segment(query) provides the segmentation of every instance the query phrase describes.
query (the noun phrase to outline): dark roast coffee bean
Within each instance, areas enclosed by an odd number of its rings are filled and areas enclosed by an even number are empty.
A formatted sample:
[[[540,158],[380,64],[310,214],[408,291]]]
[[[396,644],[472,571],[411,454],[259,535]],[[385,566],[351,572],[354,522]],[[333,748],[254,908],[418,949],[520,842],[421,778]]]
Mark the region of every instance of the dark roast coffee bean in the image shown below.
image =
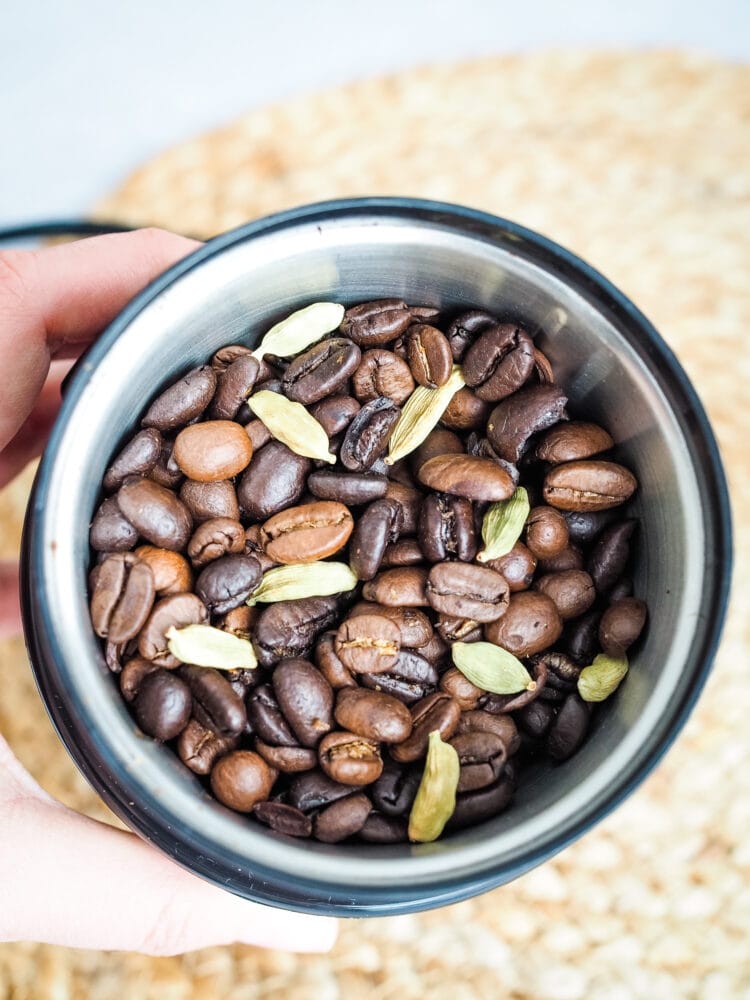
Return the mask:
[[[236,521],[241,516],[236,492],[233,483],[227,480],[212,482],[199,482],[188,479],[182,485],[180,492],[180,498],[189,510],[196,525],[215,518],[227,518]]]
[[[337,501],[348,506],[355,506],[371,502],[385,496],[388,483],[386,476],[369,473],[355,473],[333,470],[321,470],[310,473],[307,483],[310,492],[320,499]]]
[[[566,698],[547,731],[546,750],[552,758],[559,761],[567,760],[581,745],[587,732],[590,712],[588,704],[582,700],[577,693],[571,693]]]
[[[274,690],[267,683],[257,687],[250,692],[246,702],[248,718],[254,731],[261,740],[272,746],[297,747],[298,743],[276,699]]]
[[[213,766],[210,778],[211,788],[215,796],[221,803],[238,812],[250,813],[257,803],[269,799],[276,774],[257,753],[247,750],[235,750],[219,758]]]
[[[432,731],[439,731],[442,741],[448,741],[456,731],[461,712],[460,706],[454,699],[442,692],[436,692],[412,706],[412,733],[404,742],[390,748],[392,758],[401,763],[416,761],[426,755],[429,735]]]
[[[458,794],[484,788],[496,781],[502,774],[507,755],[504,742],[491,732],[476,730],[456,735],[449,741],[458,754],[460,766],[460,774],[457,790]]]
[[[318,501],[282,510],[266,521],[262,528],[261,539],[266,554],[276,562],[285,564],[315,562],[324,559],[340,550],[348,541],[354,526],[353,518],[347,507],[335,501]]]
[[[538,698],[520,709],[515,715],[515,719],[522,731],[537,740],[543,737],[548,731],[554,716],[554,707],[548,703]]]
[[[196,568],[201,567],[225,555],[244,553],[245,547],[245,530],[239,520],[222,517],[209,519],[200,524],[196,529],[188,544],[187,553]]]
[[[378,742],[399,743],[408,738],[411,733],[412,725],[411,714],[404,704],[397,699],[381,692],[359,688],[343,688],[339,693],[336,700],[335,717],[337,723],[345,730]]]
[[[217,670],[185,664],[180,671],[180,676],[187,682],[193,697],[193,713],[202,725],[222,735],[232,736],[239,735],[245,730],[247,722],[247,714],[244,701],[233,689],[227,679]]]
[[[317,754],[316,750],[298,746],[273,746],[264,742],[256,736],[254,743],[255,750],[271,767],[282,773],[295,773],[309,771],[317,766]]]
[[[630,541],[636,526],[636,520],[628,519],[605,528],[598,537],[587,560],[587,569],[599,594],[606,594],[622,576],[628,564],[630,555]]]
[[[190,719],[192,702],[190,691],[186,683],[170,671],[160,669],[149,673],[141,680],[133,705],[136,719],[141,729],[148,735],[159,741],[166,741],[174,738],[184,729]]]
[[[316,769],[300,775],[292,780],[289,787],[288,796],[289,804],[305,813],[311,813],[353,793],[350,785],[343,784],[329,777],[321,771]]]
[[[282,659],[308,655],[318,634],[333,625],[337,618],[338,606],[336,598],[325,597],[275,603],[265,608],[258,619],[253,637],[253,643],[260,666],[270,667]]]
[[[149,566],[130,553],[110,555],[98,568],[90,605],[91,620],[97,635],[117,644],[126,642],[136,636],[144,624],[151,610],[155,595],[154,577]]]
[[[607,595],[607,599],[612,603],[627,597],[631,597],[633,593],[633,583],[632,578],[623,575],[617,582]]]
[[[340,328],[341,333],[362,347],[375,347],[388,343],[404,333],[412,321],[411,313],[406,303],[398,299],[384,299],[354,306],[347,310]]]
[[[428,600],[434,609],[449,616],[472,619],[477,622],[491,622],[504,614],[509,602],[509,587],[504,577],[490,569],[471,564],[445,562],[434,565],[430,571],[426,588]]]
[[[536,377],[540,383],[547,384],[553,384],[555,380],[554,372],[551,363],[548,358],[539,348],[534,347],[534,365]]]
[[[398,406],[404,403],[414,390],[415,384],[408,364],[391,351],[383,349],[374,349],[365,352],[362,356],[360,363],[352,378],[353,392],[360,403],[366,403],[379,397],[388,397]]]
[[[346,338],[330,338],[317,343],[296,357],[287,368],[283,378],[283,390],[288,399],[308,405],[318,401],[341,390],[359,365],[361,354],[359,347]]]
[[[512,757],[520,747],[520,738],[515,722],[509,714],[493,714],[481,709],[462,711],[456,732],[456,736],[471,732],[479,732],[492,733],[500,739],[505,747],[506,757]]]
[[[533,343],[527,332],[515,324],[500,324],[491,327],[481,334],[468,350],[463,360],[462,369],[466,385],[474,388],[479,399],[492,402],[503,399],[520,388],[530,376],[534,367]]]
[[[505,614],[485,626],[484,633],[487,640],[495,643],[518,657],[526,657],[545,650],[552,646],[559,638],[562,632],[562,621],[555,604],[547,595],[534,591],[525,591],[511,595]]]
[[[360,675],[360,681],[364,687],[391,695],[407,705],[412,705],[434,692],[438,682],[438,673],[434,665],[419,653],[412,650],[402,649],[395,663],[387,672],[378,674],[367,673]]]
[[[613,447],[614,441],[605,429],[596,424],[581,422],[570,422],[553,428],[542,437],[535,450],[536,457],[542,461],[557,464],[589,458]]]
[[[425,440],[414,452],[412,458],[412,467],[416,475],[420,467],[431,458],[441,455],[452,454],[462,454],[466,450],[462,441],[457,434],[450,430],[438,427],[429,434]]]
[[[620,656],[638,639],[645,625],[647,609],[644,601],[629,596],[612,603],[604,612],[601,619],[598,635],[603,651],[612,656]]]
[[[184,477],[181,471],[174,461],[173,456],[174,439],[163,439],[161,450],[156,463],[150,470],[149,477],[163,486],[172,489],[180,485]]]
[[[464,498],[437,493],[428,495],[422,506],[418,530],[419,545],[425,559],[431,562],[439,562],[453,558],[469,562],[476,556],[477,544],[474,520],[474,511],[471,501]]]
[[[407,816],[411,809],[418,790],[421,778],[421,772],[419,768],[405,768],[388,759],[384,764],[383,773],[373,785],[371,790],[372,800],[375,807],[386,816],[395,817]]]
[[[160,669],[156,664],[141,657],[136,657],[127,661],[122,667],[119,677],[120,690],[126,702],[131,702],[135,699],[142,681],[148,674]]]
[[[418,473],[419,481],[430,489],[478,501],[495,501],[509,498],[515,490],[514,483],[507,472],[491,460],[468,455],[443,455],[434,457],[421,466]]]
[[[450,376],[453,365],[453,360],[450,346],[444,334],[436,327],[425,324],[416,324],[409,329],[406,342],[408,363],[414,378],[419,385],[429,388],[436,388],[445,384]]]
[[[240,357],[252,355],[252,350],[245,345],[237,344],[230,344],[219,349],[212,355],[210,363],[211,367],[218,376],[228,368]]]
[[[402,509],[402,517],[400,531],[402,536],[414,535],[417,530],[420,509],[423,497],[421,490],[393,481],[388,481],[385,495],[387,499],[396,501]]]
[[[163,432],[182,427],[198,417],[206,410],[212,399],[216,388],[216,375],[210,366],[203,366],[188,373],[181,379],[170,386],[157,397],[150,406],[141,422],[144,427],[153,427]]]
[[[621,505],[629,499],[637,488],[637,481],[631,472],[623,466],[599,460],[571,462],[556,466],[547,473],[544,483],[544,499],[551,505],[563,510],[592,511],[607,509]]]
[[[373,580],[365,582],[362,593],[365,600],[396,607],[420,607],[429,605],[426,590],[428,570],[417,567],[405,567],[382,571]]]
[[[302,658],[284,660],[274,670],[272,680],[275,695],[280,708],[300,743],[309,748],[316,747],[322,737],[333,729],[333,711],[334,697],[332,688],[313,664]]]
[[[162,447],[162,438],[160,432],[154,428],[147,428],[137,433],[125,446],[108,468],[104,476],[103,485],[106,492],[114,492],[119,489],[126,478],[132,475],[141,476],[146,476],[153,468],[160,456]]]
[[[231,420],[235,419],[240,408],[252,391],[259,374],[259,361],[250,353],[246,353],[237,357],[231,364],[218,374],[216,392],[209,408],[209,415],[212,420]]]
[[[313,828],[315,838],[324,843],[338,843],[357,833],[363,826],[372,808],[371,802],[364,793],[356,793],[331,804],[316,815]]]
[[[530,588],[537,563],[536,559],[529,549],[521,542],[516,543],[507,555],[488,561],[485,565],[491,569],[503,575],[507,582],[511,593],[515,593]]]
[[[400,409],[387,397],[380,397],[364,405],[349,425],[340,448],[340,460],[347,469],[356,472],[365,472],[385,452],[393,429],[400,416]]]
[[[193,772],[203,776],[209,774],[215,762],[222,755],[237,748],[239,743],[239,736],[223,736],[211,729],[204,726],[195,719],[191,719],[179,735],[176,747],[178,755],[184,764]]]
[[[360,409],[360,403],[350,395],[333,395],[323,399],[310,409],[312,416],[321,424],[329,438],[333,437],[344,432]]]
[[[457,796],[455,809],[449,823],[449,829],[458,829],[483,822],[497,815],[507,807],[513,795],[514,784],[504,773],[496,783],[476,791],[468,792]]]
[[[484,429],[491,408],[490,404],[479,399],[473,391],[467,387],[463,387],[455,393],[443,414],[440,422],[446,427],[458,431],[474,431]]]
[[[269,826],[274,832],[287,836],[302,838],[310,837],[312,833],[312,819],[293,806],[277,802],[266,801],[256,804],[253,808],[253,816],[265,825]]]
[[[544,664],[547,671],[547,679],[545,687],[549,687],[566,692],[574,690],[577,683],[581,668],[569,657],[563,653],[556,651],[551,651],[538,655],[535,660]]]
[[[383,554],[381,565],[382,569],[391,568],[415,566],[424,562],[424,555],[417,539],[405,538],[388,545]]]
[[[312,462],[307,458],[297,455],[279,441],[272,441],[255,455],[240,479],[237,491],[239,502],[245,515],[252,520],[261,521],[297,502],[304,493],[306,477],[312,469]]]
[[[89,539],[92,548],[100,552],[118,552],[131,550],[137,544],[139,533],[123,514],[114,498],[104,500],[96,512],[90,528]]]
[[[606,526],[617,520],[619,512],[615,509],[599,511],[563,511],[568,527],[570,539],[572,543],[585,546],[591,543]]]
[[[553,557],[538,560],[538,568],[541,574],[547,573],[558,572],[570,570],[580,570],[584,568],[584,563],[583,554],[580,548],[575,545],[569,545]]]
[[[245,432],[248,436],[252,444],[254,453],[258,451],[268,443],[271,439],[271,433],[263,422],[258,419],[251,419],[245,425]]]
[[[537,579],[534,586],[538,591],[545,594],[553,600],[560,616],[565,621],[572,618],[576,618],[588,611],[594,602],[596,595],[592,578],[583,570],[569,570],[555,573],[547,574]]]
[[[461,362],[468,349],[485,330],[495,327],[498,323],[497,319],[489,313],[482,310],[471,310],[457,317],[449,326],[446,335],[451,348],[454,361]]]
[[[371,503],[360,516],[351,538],[349,563],[352,570],[359,580],[370,580],[377,574],[387,545],[397,539],[402,516],[401,507],[394,500],[380,499]]]
[[[349,687],[356,687],[357,683],[352,674],[344,665],[337,655],[335,649],[336,631],[330,631],[323,634],[318,640],[315,647],[315,663],[323,676],[334,690]]]
[[[322,769],[333,780],[346,785],[361,786],[375,781],[382,773],[383,763],[377,743],[349,732],[341,731],[334,731],[323,737],[318,749],[319,762]]]
[[[171,595],[161,599],[156,603],[138,637],[138,650],[140,655],[162,667],[171,669],[179,666],[180,661],[168,651],[166,632],[172,627],[179,629],[192,624],[204,624],[208,622],[208,610],[198,596],[192,593]]]
[[[418,648],[426,644],[432,636],[433,632],[429,618],[421,611],[415,608],[403,607],[393,607],[365,601],[359,603],[351,608],[349,612],[349,617],[365,614],[381,615],[387,617],[399,627],[401,647]]]
[[[201,571],[195,582],[195,591],[211,613],[221,615],[243,604],[260,583],[262,575],[260,563],[253,557],[242,554],[228,554],[212,561]]]
[[[408,839],[407,834],[407,821],[396,817],[388,817],[376,812],[371,812],[358,834],[360,839],[369,843],[390,844],[404,842]]]
[[[592,611],[576,620],[568,623],[564,633],[562,645],[570,657],[579,665],[587,665],[591,663],[598,650],[598,629],[601,616],[600,611]]]
[[[396,662],[400,649],[400,631],[397,625],[388,618],[378,615],[361,615],[346,619],[338,628],[335,643],[335,652],[345,667],[356,673],[371,673],[378,674],[389,670]]]
[[[533,507],[528,516],[525,527],[526,545],[537,559],[552,558],[565,549],[568,544],[569,536],[567,524],[563,515],[553,507],[545,506]]]
[[[492,446],[501,458],[514,463],[518,462],[526,449],[530,438],[535,434],[552,426],[564,418],[567,398],[557,386],[543,384],[530,386],[521,390],[499,403],[491,413],[487,425],[487,436]]]

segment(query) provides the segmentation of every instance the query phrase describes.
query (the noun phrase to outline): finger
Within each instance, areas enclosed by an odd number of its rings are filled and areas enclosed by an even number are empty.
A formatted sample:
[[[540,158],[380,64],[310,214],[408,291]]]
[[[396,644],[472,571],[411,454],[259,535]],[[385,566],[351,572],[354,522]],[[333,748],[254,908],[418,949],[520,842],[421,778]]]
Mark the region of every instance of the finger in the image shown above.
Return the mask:
[[[0,638],[10,637],[19,634],[21,630],[21,619],[18,584],[18,563],[7,561],[0,561]]]
[[[12,439],[29,414],[46,378],[51,358],[59,353],[68,355],[92,341],[135,294],[165,269],[198,246],[196,242],[160,230],[141,230],[133,233],[105,235],[37,251],[17,251],[0,254],[0,350],[5,372],[13,372],[13,378],[7,381],[0,397],[0,450]]]
[[[237,942],[303,952],[326,951],[332,946],[336,933],[336,920],[302,915],[245,901],[184,871],[134,835],[100,824],[60,806],[31,798],[6,808],[0,822],[0,882],[3,886],[3,905],[0,909],[0,940],[28,939],[75,947],[140,951],[156,955],[176,954],[202,947]]]

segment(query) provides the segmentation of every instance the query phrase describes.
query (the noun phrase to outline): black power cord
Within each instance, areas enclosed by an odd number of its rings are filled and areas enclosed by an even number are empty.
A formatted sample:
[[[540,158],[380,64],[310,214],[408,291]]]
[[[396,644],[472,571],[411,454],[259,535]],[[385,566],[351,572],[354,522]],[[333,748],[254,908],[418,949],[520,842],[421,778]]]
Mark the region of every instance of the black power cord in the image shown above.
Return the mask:
[[[71,219],[54,219],[37,222],[21,223],[12,226],[0,227],[0,243],[13,242],[28,239],[59,236],[85,236],[100,235],[115,232],[130,232],[134,227],[115,222],[102,222],[73,218]]]

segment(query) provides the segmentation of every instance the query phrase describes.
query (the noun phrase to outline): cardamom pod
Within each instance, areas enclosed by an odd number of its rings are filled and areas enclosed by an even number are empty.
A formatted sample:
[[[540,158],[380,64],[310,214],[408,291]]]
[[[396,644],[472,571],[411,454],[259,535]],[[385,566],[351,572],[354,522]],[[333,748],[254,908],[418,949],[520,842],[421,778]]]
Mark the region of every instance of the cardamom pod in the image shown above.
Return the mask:
[[[439,731],[435,730],[428,735],[428,748],[425,766],[418,790],[409,816],[408,835],[410,840],[416,842],[431,842],[439,837],[455,809],[456,791],[460,775],[460,765],[457,752],[451,744],[442,741]]]
[[[301,403],[291,401],[281,394],[265,390],[261,390],[248,398],[247,405],[269,430],[273,437],[285,445],[298,455],[320,460],[333,464],[337,459],[329,450],[329,439],[323,427]]]
[[[265,354],[273,354],[282,357],[289,357],[299,353],[339,327],[344,317],[345,309],[343,305],[330,302],[317,302],[296,311],[275,325],[266,333],[257,349],[252,353],[260,360]]]
[[[536,684],[520,661],[513,654],[491,642],[482,642],[465,643],[459,641],[452,644],[451,652],[454,664],[469,681],[486,691],[501,695],[514,694],[524,690],[535,690]]]
[[[465,385],[461,368],[454,365],[448,381],[438,388],[431,389],[420,386],[415,389],[405,403],[390,439],[388,455],[385,460],[387,465],[392,465],[414,450],[423,442],[438,423],[455,393]]]
[[[258,664],[252,644],[247,640],[209,625],[199,624],[192,624],[179,629],[172,626],[167,630],[166,635],[169,651],[178,659],[185,663],[224,670],[243,669],[254,669]]]
[[[246,601],[249,606],[253,606],[257,603],[270,603],[314,597],[328,596],[352,590],[357,584],[358,580],[347,564],[336,562],[320,561],[306,564],[289,564],[268,570],[263,576],[259,585]]]
[[[482,536],[485,546],[477,555],[477,561],[483,563],[503,556],[509,553],[520,537],[530,511],[530,506],[527,490],[523,487],[518,487],[509,499],[492,503],[485,513],[482,524]]]
[[[602,653],[595,657],[592,663],[581,671],[577,684],[579,694],[584,701],[591,702],[600,702],[612,695],[628,672],[628,661],[625,655],[617,657]]]

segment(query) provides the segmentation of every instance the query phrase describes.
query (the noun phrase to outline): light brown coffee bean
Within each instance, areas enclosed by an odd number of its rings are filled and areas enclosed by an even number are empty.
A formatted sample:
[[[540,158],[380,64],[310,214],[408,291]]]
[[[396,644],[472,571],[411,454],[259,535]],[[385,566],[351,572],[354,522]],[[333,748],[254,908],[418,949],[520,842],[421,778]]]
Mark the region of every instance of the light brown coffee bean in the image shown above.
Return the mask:
[[[452,697],[459,705],[463,713],[469,710],[476,709],[480,698],[485,692],[474,684],[457,668],[451,666],[440,678],[440,689]]]
[[[412,728],[412,720],[410,711],[402,702],[392,696],[374,690],[346,687],[339,692],[336,702],[335,713],[336,722],[344,729],[377,742],[400,743],[410,736]]]
[[[426,587],[426,594],[431,606],[437,611],[456,618],[467,618],[481,623],[493,621],[505,613],[509,598],[509,587],[504,577],[490,569],[472,564],[456,562],[442,562],[434,565],[430,571]]]
[[[613,447],[614,443],[608,432],[597,424],[571,421],[553,428],[545,433],[535,449],[536,456],[539,460],[557,464],[589,458]]]
[[[349,618],[364,614],[382,615],[393,621],[399,628],[401,646],[417,649],[430,641],[433,631],[430,621],[426,614],[416,608],[388,606],[372,602],[363,601],[352,607],[349,612]]]
[[[273,768],[282,773],[296,773],[309,771],[316,767],[318,759],[316,750],[299,746],[274,746],[266,743],[256,736],[254,745],[257,753]]]
[[[311,503],[289,508],[276,514],[264,523],[261,534],[261,539],[265,553],[276,562],[282,564],[317,562],[337,552],[346,545],[354,526],[352,515],[346,506],[334,501],[318,501]]]
[[[538,506],[531,509],[526,521],[525,531],[527,547],[537,559],[551,558],[559,554],[568,545],[569,535],[567,523],[563,515],[553,507],[547,506]]]
[[[238,424],[230,420],[215,420],[194,424],[185,428],[177,435],[174,446],[174,460],[189,479],[200,482],[215,482],[230,479],[242,472],[250,462],[253,453],[252,444],[244,429]]]
[[[347,619],[341,623],[337,632],[334,646],[336,654],[346,668],[356,673],[378,674],[388,671],[396,663],[401,646],[399,629],[396,624],[383,616],[366,614]]]
[[[275,780],[276,774],[258,754],[248,750],[235,750],[219,758],[212,768],[210,780],[212,792],[221,803],[238,812],[249,813],[256,804],[269,798]]]
[[[567,511],[597,511],[610,509],[626,502],[636,490],[637,482],[633,474],[622,465],[604,461],[590,460],[571,462],[556,466],[548,472],[544,482],[544,499],[553,506]]]
[[[534,554],[519,540],[506,555],[489,561],[485,565],[504,576],[509,586],[510,592],[513,593],[528,589],[531,585],[537,564]]]
[[[474,431],[483,430],[491,410],[491,404],[479,399],[473,391],[467,387],[463,387],[455,393],[443,414],[440,422],[446,427],[456,431]]]
[[[320,766],[327,776],[340,784],[358,786],[369,784],[376,780],[382,772],[383,763],[377,743],[349,732],[336,731],[326,735],[321,741],[318,751]]]
[[[426,591],[428,570],[420,567],[404,567],[382,571],[373,579],[364,584],[362,593],[365,600],[396,607],[425,607],[430,605]]]
[[[464,444],[459,436],[450,430],[438,427],[429,434],[425,440],[414,452],[412,458],[412,469],[416,475],[423,464],[435,456],[450,454],[461,454],[466,451]]]
[[[443,455],[434,457],[421,466],[418,472],[419,481],[430,489],[478,501],[495,501],[507,499],[515,492],[515,485],[509,473],[491,460],[469,455]]]
[[[192,587],[193,577],[190,565],[182,554],[165,549],[149,545],[142,545],[135,550],[135,555],[150,567],[153,577],[156,594],[161,597],[189,591]]]
[[[386,546],[381,563],[381,569],[414,566],[424,562],[424,556],[417,540],[412,538],[404,538]]]

